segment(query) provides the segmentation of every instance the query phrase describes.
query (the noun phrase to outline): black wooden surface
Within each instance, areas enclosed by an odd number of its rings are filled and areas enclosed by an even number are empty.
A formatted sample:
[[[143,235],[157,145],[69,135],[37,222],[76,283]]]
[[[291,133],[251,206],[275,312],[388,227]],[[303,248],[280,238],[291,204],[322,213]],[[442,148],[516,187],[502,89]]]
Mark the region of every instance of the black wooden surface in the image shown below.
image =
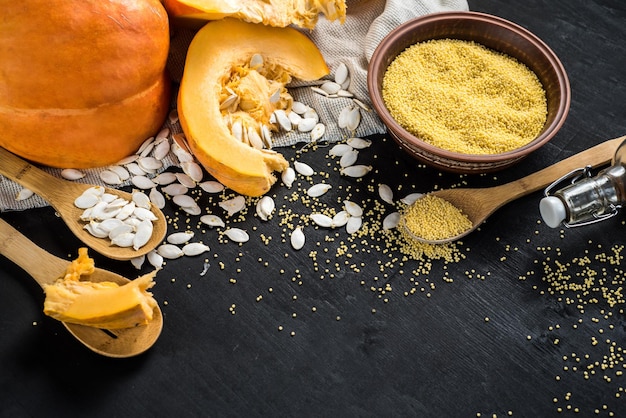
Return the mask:
[[[549,229],[539,221],[538,192],[503,207],[458,247],[466,259],[453,263],[433,262],[428,275],[418,271],[426,262],[405,261],[396,249],[384,250],[385,240],[375,233],[351,242],[343,231],[305,229],[308,243],[299,253],[290,249],[279,214],[266,224],[249,212],[245,221],[231,223],[249,230],[252,241],[240,246],[219,240],[216,230],[196,235],[211,246],[209,272],[201,277],[204,256],[170,261],[158,275],[154,293],[162,307],[166,324],[160,339],[150,351],[134,359],[104,359],[76,343],[60,324],[41,314],[42,292],[24,272],[0,257],[0,416],[38,416],[382,416],[469,417],[626,416],[625,336],[623,302],[611,306],[594,290],[551,293],[544,266],[557,270],[559,263],[576,281],[576,259],[590,258],[587,274],[607,275],[603,287],[615,291],[624,279],[619,267],[600,257],[625,243],[623,216],[591,227],[563,231]],[[414,190],[423,191],[465,182],[469,186],[490,186],[518,178],[607,139],[626,134],[626,3],[621,1],[535,0],[508,2],[470,0],[470,9],[499,15],[528,28],[544,40],[562,60],[572,83],[572,105],[567,121],[554,140],[515,167],[493,175],[470,177],[446,174],[420,167],[383,136],[358,157],[377,169],[360,183],[338,177],[335,160],[326,158],[327,148],[301,153],[296,149],[283,150],[288,157],[296,156],[328,174],[334,188],[322,200],[333,207],[341,197],[366,204],[370,223],[392,210],[389,205],[375,206],[377,184],[386,183],[396,191],[396,199]],[[74,256],[79,245],[50,208],[2,214],[3,218],[52,253],[65,257]],[[292,191],[277,186],[272,192],[280,207],[304,214],[307,208],[288,201]],[[94,254],[98,265],[132,277],[139,273],[127,263],[107,261]],[[334,256],[345,243],[349,255]],[[272,239],[267,245],[260,240],[261,234]],[[218,213],[213,200],[206,204]]]

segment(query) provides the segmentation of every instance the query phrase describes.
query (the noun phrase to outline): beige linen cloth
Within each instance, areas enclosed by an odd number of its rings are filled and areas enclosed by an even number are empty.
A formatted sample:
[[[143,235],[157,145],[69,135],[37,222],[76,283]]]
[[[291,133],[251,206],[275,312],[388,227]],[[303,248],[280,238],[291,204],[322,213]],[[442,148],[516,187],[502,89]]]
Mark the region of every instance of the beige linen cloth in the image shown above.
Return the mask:
[[[322,15],[314,30],[303,30],[317,45],[326,60],[331,72],[326,78],[333,79],[334,73],[340,63],[344,63],[348,67],[351,81],[348,91],[371,108],[366,79],[368,62],[380,41],[393,29],[405,21],[426,14],[445,11],[468,10],[468,3],[464,0],[347,0],[347,16],[344,24],[327,21]],[[347,98],[327,98],[311,90],[309,85],[294,80],[289,90],[294,98],[316,109],[322,122],[326,125],[326,132],[321,141],[335,142],[351,136],[364,136],[385,132],[385,127],[373,111],[361,111],[361,122],[355,133],[337,127],[337,118],[341,110],[352,102]],[[182,77],[186,50],[195,33],[187,29],[173,28],[168,68],[175,83]],[[0,211],[17,210],[46,206],[49,204],[37,195],[25,200],[15,200],[22,187],[0,176]],[[274,135],[275,147],[287,146],[300,142],[310,141],[310,134],[290,132]],[[103,184],[98,176],[101,169],[86,170],[86,176],[79,181],[94,184]],[[164,158],[164,168],[179,163],[174,155]],[[182,131],[177,123],[171,125],[169,121],[164,124],[174,133]],[[60,169],[43,168],[48,172],[60,178]]]

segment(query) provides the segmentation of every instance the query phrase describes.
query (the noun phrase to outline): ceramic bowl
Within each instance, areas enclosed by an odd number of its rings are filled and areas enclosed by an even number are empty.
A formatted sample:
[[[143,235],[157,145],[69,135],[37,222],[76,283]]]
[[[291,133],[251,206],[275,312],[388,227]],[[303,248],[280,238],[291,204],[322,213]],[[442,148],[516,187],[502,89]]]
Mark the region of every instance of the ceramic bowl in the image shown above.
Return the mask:
[[[554,52],[539,38],[521,26],[496,16],[475,12],[444,12],[430,14],[413,19],[392,30],[380,43],[375,50],[369,63],[367,80],[369,93],[375,110],[396,142],[407,152],[422,162],[446,171],[465,173],[480,173],[496,171],[516,163],[551,140],[563,124],[568,114],[571,98],[569,81],[564,67]],[[529,143],[514,150],[498,154],[479,155],[454,152],[435,147],[410,133],[397,123],[386,108],[382,95],[382,82],[387,68],[397,55],[413,44],[429,40],[446,38],[473,41],[493,50],[509,55],[524,64],[534,72],[542,84],[547,96],[547,119],[541,132]]]

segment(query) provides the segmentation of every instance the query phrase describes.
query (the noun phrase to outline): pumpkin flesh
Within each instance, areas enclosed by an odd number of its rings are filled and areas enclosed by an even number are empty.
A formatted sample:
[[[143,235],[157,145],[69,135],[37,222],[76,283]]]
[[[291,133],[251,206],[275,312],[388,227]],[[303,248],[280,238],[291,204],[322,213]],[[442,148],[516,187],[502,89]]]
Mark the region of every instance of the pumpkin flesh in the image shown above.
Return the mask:
[[[223,20],[208,23],[195,36],[189,48],[178,97],[178,111],[181,124],[191,151],[208,172],[228,187],[242,194],[253,196],[259,196],[267,192],[275,181],[274,171],[282,171],[289,165],[282,155],[272,150],[254,148],[233,136],[230,126],[235,119],[254,129],[270,124],[270,115],[276,107],[289,107],[292,100],[285,86],[293,77],[303,80],[314,80],[328,74],[329,70],[320,52],[310,39],[293,28],[278,28],[244,22],[228,18]],[[238,111],[232,112],[219,108],[228,89],[237,93],[240,98]],[[254,55],[262,55],[264,63],[263,68],[251,68],[249,62]],[[277,103],[270,103],[270,94],[280,88],[281,98]]]

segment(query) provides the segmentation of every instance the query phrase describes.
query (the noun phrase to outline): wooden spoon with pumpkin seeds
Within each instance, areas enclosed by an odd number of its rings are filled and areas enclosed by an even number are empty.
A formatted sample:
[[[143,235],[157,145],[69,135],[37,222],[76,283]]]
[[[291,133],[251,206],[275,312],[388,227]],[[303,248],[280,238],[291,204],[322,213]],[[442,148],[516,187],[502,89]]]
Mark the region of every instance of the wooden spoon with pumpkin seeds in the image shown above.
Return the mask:
[[[109,239],[96,237],[88,232],[84,227],[87,223],[80,219],[84,210],[74,204],[74,200],[94,185],[67,181],[53,176],[36,167],[6,150],[0,146],[0,174],[30,190],[37,194],[49,203],[58,213],[73,233],[86,245],[101,254],[109,258],[119,260],[127,260],[144,255],[157,247],[163,240],[167,231],[167,224],[164,214],[152,204],[150,210],[156,218],[152,223],[152,232],[150,237],[144,245],[136,249],[131,246],[125,247],[114,245]],[[103,187],[105,192],[122,198],[132,202],[132,194],[120,190]]]

